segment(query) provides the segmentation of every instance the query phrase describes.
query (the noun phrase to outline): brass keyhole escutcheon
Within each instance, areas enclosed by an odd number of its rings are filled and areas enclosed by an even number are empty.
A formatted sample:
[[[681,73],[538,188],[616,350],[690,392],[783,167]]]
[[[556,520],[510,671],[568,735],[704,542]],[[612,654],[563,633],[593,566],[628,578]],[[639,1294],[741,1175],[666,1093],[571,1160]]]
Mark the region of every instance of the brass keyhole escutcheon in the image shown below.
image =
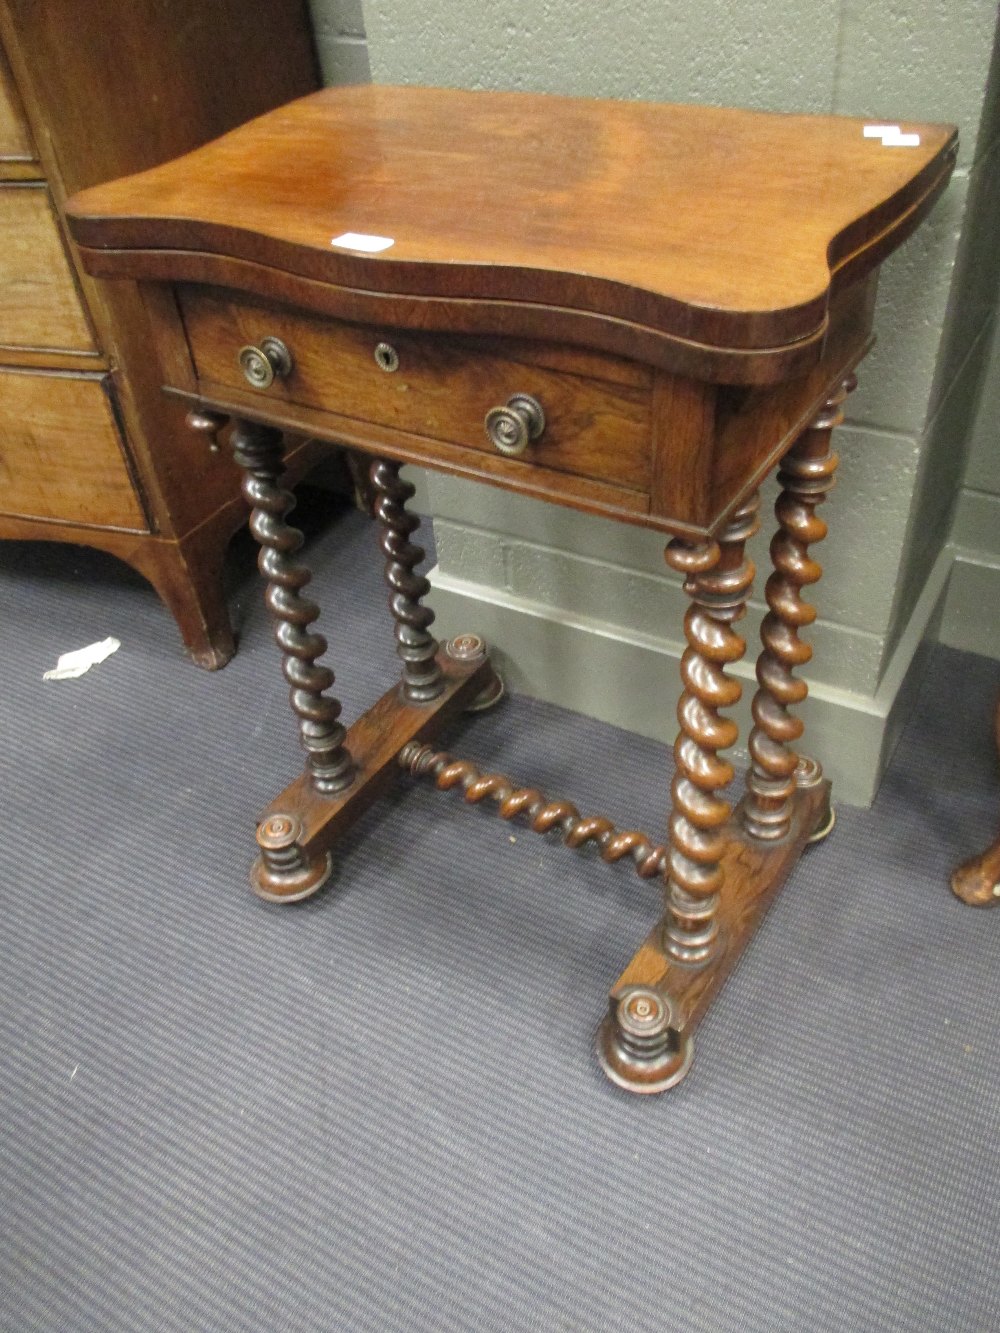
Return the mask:
[[[400,359],[397,350],[390,344],[386,342],[379,342],[376,346],[374,352],[374,358],[380,369],[388,373],[394,372],[399,369]]]

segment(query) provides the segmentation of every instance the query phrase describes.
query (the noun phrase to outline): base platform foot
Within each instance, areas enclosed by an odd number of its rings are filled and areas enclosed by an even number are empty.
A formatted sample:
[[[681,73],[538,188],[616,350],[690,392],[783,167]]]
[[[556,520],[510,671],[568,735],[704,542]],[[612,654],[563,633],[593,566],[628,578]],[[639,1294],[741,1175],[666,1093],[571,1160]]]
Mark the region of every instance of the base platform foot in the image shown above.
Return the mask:
[[[469,632],[452,637],[445,646],[445,652],[450,659],[468,666],[484,664],[488,662],[488,652],[486,643],[479,635]],[[495,668],[491,668],[490,676],[484,686],[465,708],[465,713],[474,713],[488,710],[498,703],[505,694],[504,682]]]
[[[836,823],[836,813],[832,807],[828,807],[823,818],[819,822],[816,828],[807,839],[807,845],[816,844],[824,840],[832,831]]]
[[[308,854],[301,847],[302,823],[296,816],[279,813],[268,815],[257,828],[257,841],[261,851],[251,870],[250,880],[254,893],[266,901],[288,903],[301,901],[315,894],[326,882],[332,871],[332,855],[328,852]]]
[[[821,794],[821,801],[815,817],[813,829],[806,838],[807,845],[815,844],[824,840],[833,830],[836,820],[836,816],[832,806],[830,785],[824,778],[820,764],[810,756],[800,756],[795,773],[796,788],[801,791],[816,792]]]
[[[609,1012],[598,1030],[596,1044],[598,1060],[607,1077],[618,1086],[633,1093],[659,1093],[676,1085],[688,1072],[693,1056],[692,1038],[677,1029],[674,1009],[669,998],[655,987],[635,985],[626,988],[611,998]]]

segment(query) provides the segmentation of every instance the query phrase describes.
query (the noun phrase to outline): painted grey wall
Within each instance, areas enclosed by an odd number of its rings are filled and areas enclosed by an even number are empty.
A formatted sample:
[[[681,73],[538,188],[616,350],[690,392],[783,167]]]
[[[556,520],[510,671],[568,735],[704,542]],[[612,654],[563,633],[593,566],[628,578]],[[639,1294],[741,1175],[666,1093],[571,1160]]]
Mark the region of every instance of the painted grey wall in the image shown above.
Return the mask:
[[[366,0],[364,12],[371,72],[377,82],[524,89],[901,118],[956,121],[962,132],[961,162],[950,190],[920,231],[884,268],[877,321],[878,346],[866,363],[840,442],[841,481],[826,509],[832,535],[819,553],[828,573],[816,596],[822,614],[812,636],[818,652],[810,669],[812,743],[848,799],[868,800],[912,693],[919,646],[937,627],[952,560],[947,541],[970,425],[988,357],[996,290],[981,274],[989,264],[986,218],[995,204],[1000,125],[991,58],[998,14],[994,0],[902,0],[893,6],[868,0],[803,0],[792,10],[778,0],[644,1],[595,5],[589,0],[522,0],[517,4],[424,0],[418,5]],[[427,476],[423,500],[434,515],[439,555],[433,599],[443,632],[479,628],[499,645],[512,685],[652,735],[672,740],[681,594],[655,536],[438,476]],[[341,25],[357,24],[357,0],[313,0],[320,36],[339,52]],[[754,552],[759,568],[767,564],[765,535]],[[747,622],[752,635],[761,611],[756,603]]]
[[[970,435],[970,448],[950,538],[955,555],[942,624],[941,639],[950,645],[1000,658],[1000,321],[995,321],[989,343],[985,374]]]
[[[311,14],[323,77],[326,85],[362,83],[371,80],[364,19],[361,0],[309,0]]]

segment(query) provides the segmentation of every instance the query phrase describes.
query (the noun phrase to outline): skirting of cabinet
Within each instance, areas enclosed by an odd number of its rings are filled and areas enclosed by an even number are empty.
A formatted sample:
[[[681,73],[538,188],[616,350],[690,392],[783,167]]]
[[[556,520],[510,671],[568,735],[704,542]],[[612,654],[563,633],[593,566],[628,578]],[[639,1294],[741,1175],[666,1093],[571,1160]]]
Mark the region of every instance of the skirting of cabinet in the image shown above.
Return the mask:
[[[212,670],[223,667],[233,655],[236,645],[228,614],[222,573],[225,552],[235,532],[246,524],[247,508],[241,496],[237,494],[181,539],[143,531],[130,531],[0,513],[0,540],[55,541],[89,546],[119,558],[147,579],[176,620],[188,656],[200,667]],[[294,445],[288,456],[288,484],[296,484],[307,472],[331,456],[330,448],[313,439]]]

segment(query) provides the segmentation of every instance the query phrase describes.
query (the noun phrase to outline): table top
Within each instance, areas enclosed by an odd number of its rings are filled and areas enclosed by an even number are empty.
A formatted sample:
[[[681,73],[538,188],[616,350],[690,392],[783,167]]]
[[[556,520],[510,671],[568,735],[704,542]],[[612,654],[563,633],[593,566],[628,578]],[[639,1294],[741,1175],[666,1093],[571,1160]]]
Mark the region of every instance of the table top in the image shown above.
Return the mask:
[[[688,343],[753,352],[821,339],[832,292],[875,266],[911,232],[946,185],[955,160],[956,132],[951,126],[900,123],[901,136],[865,134],[865,120],[526,94],[376,86],[328,89],[274,111],[184,157],[146,172],[85,191],[69,204],[70,225],[90,270],[103,276],[203,277],[194,255],[233,262],[233,285],[251,287],[250,266],[343,289],[400,298],[401,323],[418,323],[412,298],[454,305],[523,304],[574,312],[597,323],[624,322]]]

